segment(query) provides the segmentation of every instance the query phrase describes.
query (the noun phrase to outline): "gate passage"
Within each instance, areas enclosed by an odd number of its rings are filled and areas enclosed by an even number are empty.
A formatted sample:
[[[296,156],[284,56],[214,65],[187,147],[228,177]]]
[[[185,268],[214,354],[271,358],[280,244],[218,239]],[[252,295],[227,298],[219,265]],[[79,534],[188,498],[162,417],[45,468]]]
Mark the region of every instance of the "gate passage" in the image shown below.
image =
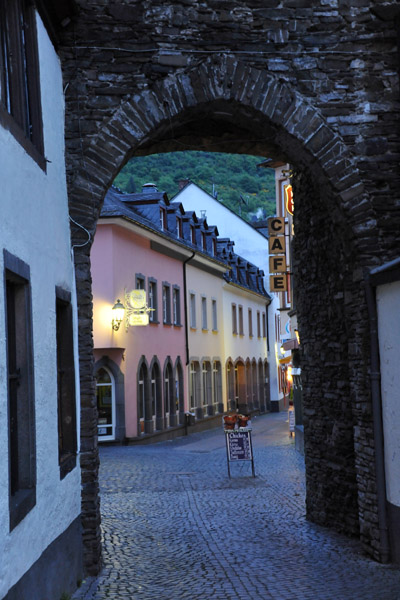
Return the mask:
[[[225,434],[227,455],[227,462],[229,479],[231,477],[230,468],[230,462],[247,461],[251,461],[253,478],[255,477],[254,462],[252,447],[251,428],[241,428],[237,430],[224,430]]]

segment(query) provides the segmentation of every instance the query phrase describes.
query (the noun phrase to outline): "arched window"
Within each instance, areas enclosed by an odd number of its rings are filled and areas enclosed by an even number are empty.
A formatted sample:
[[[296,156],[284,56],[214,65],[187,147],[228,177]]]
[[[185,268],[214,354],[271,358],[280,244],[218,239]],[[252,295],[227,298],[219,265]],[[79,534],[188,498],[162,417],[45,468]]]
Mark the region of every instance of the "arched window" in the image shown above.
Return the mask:
[[[246,393],[245,391],[246,403],[250,412],[253,408],[252,393],[252,383],[251,379],[252,375],[251,368],[251,364],[249,359],[246,360],[245,369],[245,379]]]
[[[223,412],[222,393],[222,380],[221,365],[220,361],[213,361],[213,395],[214,413]]]
[[[227,363],[226,371],[227,375],[227,389],[228,395],[227,410],[233,410],[236,408],[235,395],[235,372],[233,364],[230,359]]]
[[[175,388],[176,410],[179,414],[179,417],[177,417],[177,424],[184,424],[185,420],[184,394],[184,383],[183,370],[181,362],[179,356],[175,365]]]
[[[200,402],[201,402],[200,395],[200,365],[198,361],[192,361],[190,364],[190,377],[189,382],[190,404],[190,410],[198,413],[195,409],[201,409]]]
[[[270,387],[269,376],[270,378],[269,369],[269,364],[267,360],[265,360],[264,363],[264,401],[262,405],[262,408],[263,412],[268,411],[271,409],[270,400]]]
[[[211,415],[213,414],[212,399],[212,384],[211,363],[208,361],[203,361],[202,370],[202,400],[203,416]]]
[[[257,372],[257,364],[255,359],[253,359],[251,368],[252,374],[252,395],[253,405],[255,409],[259,409],[260,405],[258,397],[258,393]]]
[[[144,425],[146,409],[146,387],[148,374],[146,366],[143,362],[139,370],[138,381],[138,399],[137,397],[138,405],[138,411],[139,429],[138,434],[143,433],[144,431]]]
[[[161,430],[165,427],[162,406],[161,377],[160,374],[160,369],[159,365],[157,361],[155,361],[151,369],[151,409],[154,429]]]
[[[106,367],[101,367],[96,374],[96,392],[98,416],[98,437],[99,441],[108,441],[115,440],[115,415],[116,411],[115,406],[115,396],[114,379],[110,371]]]
[[[262,362],[260,358],[258,365],[258,379],[259,397],[259,401],[261,410],[263,411],[263,406],[265,406],[264,391],[264,370]]]
[[[248,411],[247,399],[246,388],[246,371],[245,364],[241,360],[237,360],[235,367],[235,396],[236,406],[239,412],[247,413]]]
[[[170,363],[167,363],[164,373],[164,409],[165,413],[166,427],[175,426],[175,419],[176,407],[174,395],[174,383],[172,367]]]

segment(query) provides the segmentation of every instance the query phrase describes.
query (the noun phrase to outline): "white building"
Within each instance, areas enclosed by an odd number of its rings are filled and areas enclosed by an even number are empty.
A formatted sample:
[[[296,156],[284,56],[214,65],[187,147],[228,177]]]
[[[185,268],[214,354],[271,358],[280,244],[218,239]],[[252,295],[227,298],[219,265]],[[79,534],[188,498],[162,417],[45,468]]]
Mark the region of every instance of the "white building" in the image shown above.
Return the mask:
[[[0,434],[0,597],[7,600],[58,598],[64,593],[71,593],[82,576],[80,474],[77,452],[79,446],[77,401],[78,382],[76,308],[64,160],[64,106],[60,63],[44,22],[30,1],[2,3],[0,63],[3,67],[0,112],[0,178],[1,182],[0,267],[3,282],[0,286],[0,411],[2,416]]]
[[[174,201],[179,201],[185,206],[185,210],[195,210],[198,215],[205,216],[209,222],[217,224],[220,237],[234,239],[234,252],[243,257],[264,271],[265,277],[264,282],[265,288],[269,293],[268,239],[261,233],[257,231],[248,223],[223,204],[202,189],[196,184],[190,181],[174,196]],[[278,410],[279,402],[282,397],[282,392],[279,392],[277,363],[279,350],[281,343],[275,336],[275,319],[278,314],[279,302],[278,296],[270,293],[272,300],[268,310],[267,327],[267,347],[270,374],[269,379],[271,406],[271,410]]]

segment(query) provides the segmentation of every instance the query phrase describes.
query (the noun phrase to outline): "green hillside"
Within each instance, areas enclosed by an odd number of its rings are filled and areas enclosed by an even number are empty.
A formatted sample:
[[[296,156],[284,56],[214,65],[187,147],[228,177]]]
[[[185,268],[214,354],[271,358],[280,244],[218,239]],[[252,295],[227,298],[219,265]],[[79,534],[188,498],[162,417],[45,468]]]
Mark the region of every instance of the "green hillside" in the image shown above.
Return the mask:
[[[132,158],[121,171],[113,183],[124,192],[132,193],[141,191],[143,183],[154,182],[160,191],[166,191],[170,199],[178,192],[180,179],[189,179],[211,194],[216,192],[218,200],[249,221],[255,216],[262,218],[275,214],[275,185],[273,169],[260,168],[256,166],[264,159],[256,156],[192,151],[178,152],[152,155]]]

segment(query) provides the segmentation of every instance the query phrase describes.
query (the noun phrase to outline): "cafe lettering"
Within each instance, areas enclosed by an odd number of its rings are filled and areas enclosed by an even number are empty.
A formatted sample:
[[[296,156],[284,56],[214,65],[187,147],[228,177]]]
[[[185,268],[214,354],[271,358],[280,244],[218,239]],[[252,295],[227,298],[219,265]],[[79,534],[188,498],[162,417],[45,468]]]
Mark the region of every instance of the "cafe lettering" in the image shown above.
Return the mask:
[[[270,217],[268,220],[269,242],[269,269],[271,274],[270,277],[270,292],[282,292],[287,291],[287,276],[286,249],[285,226],[285,221],[284,217]]]

